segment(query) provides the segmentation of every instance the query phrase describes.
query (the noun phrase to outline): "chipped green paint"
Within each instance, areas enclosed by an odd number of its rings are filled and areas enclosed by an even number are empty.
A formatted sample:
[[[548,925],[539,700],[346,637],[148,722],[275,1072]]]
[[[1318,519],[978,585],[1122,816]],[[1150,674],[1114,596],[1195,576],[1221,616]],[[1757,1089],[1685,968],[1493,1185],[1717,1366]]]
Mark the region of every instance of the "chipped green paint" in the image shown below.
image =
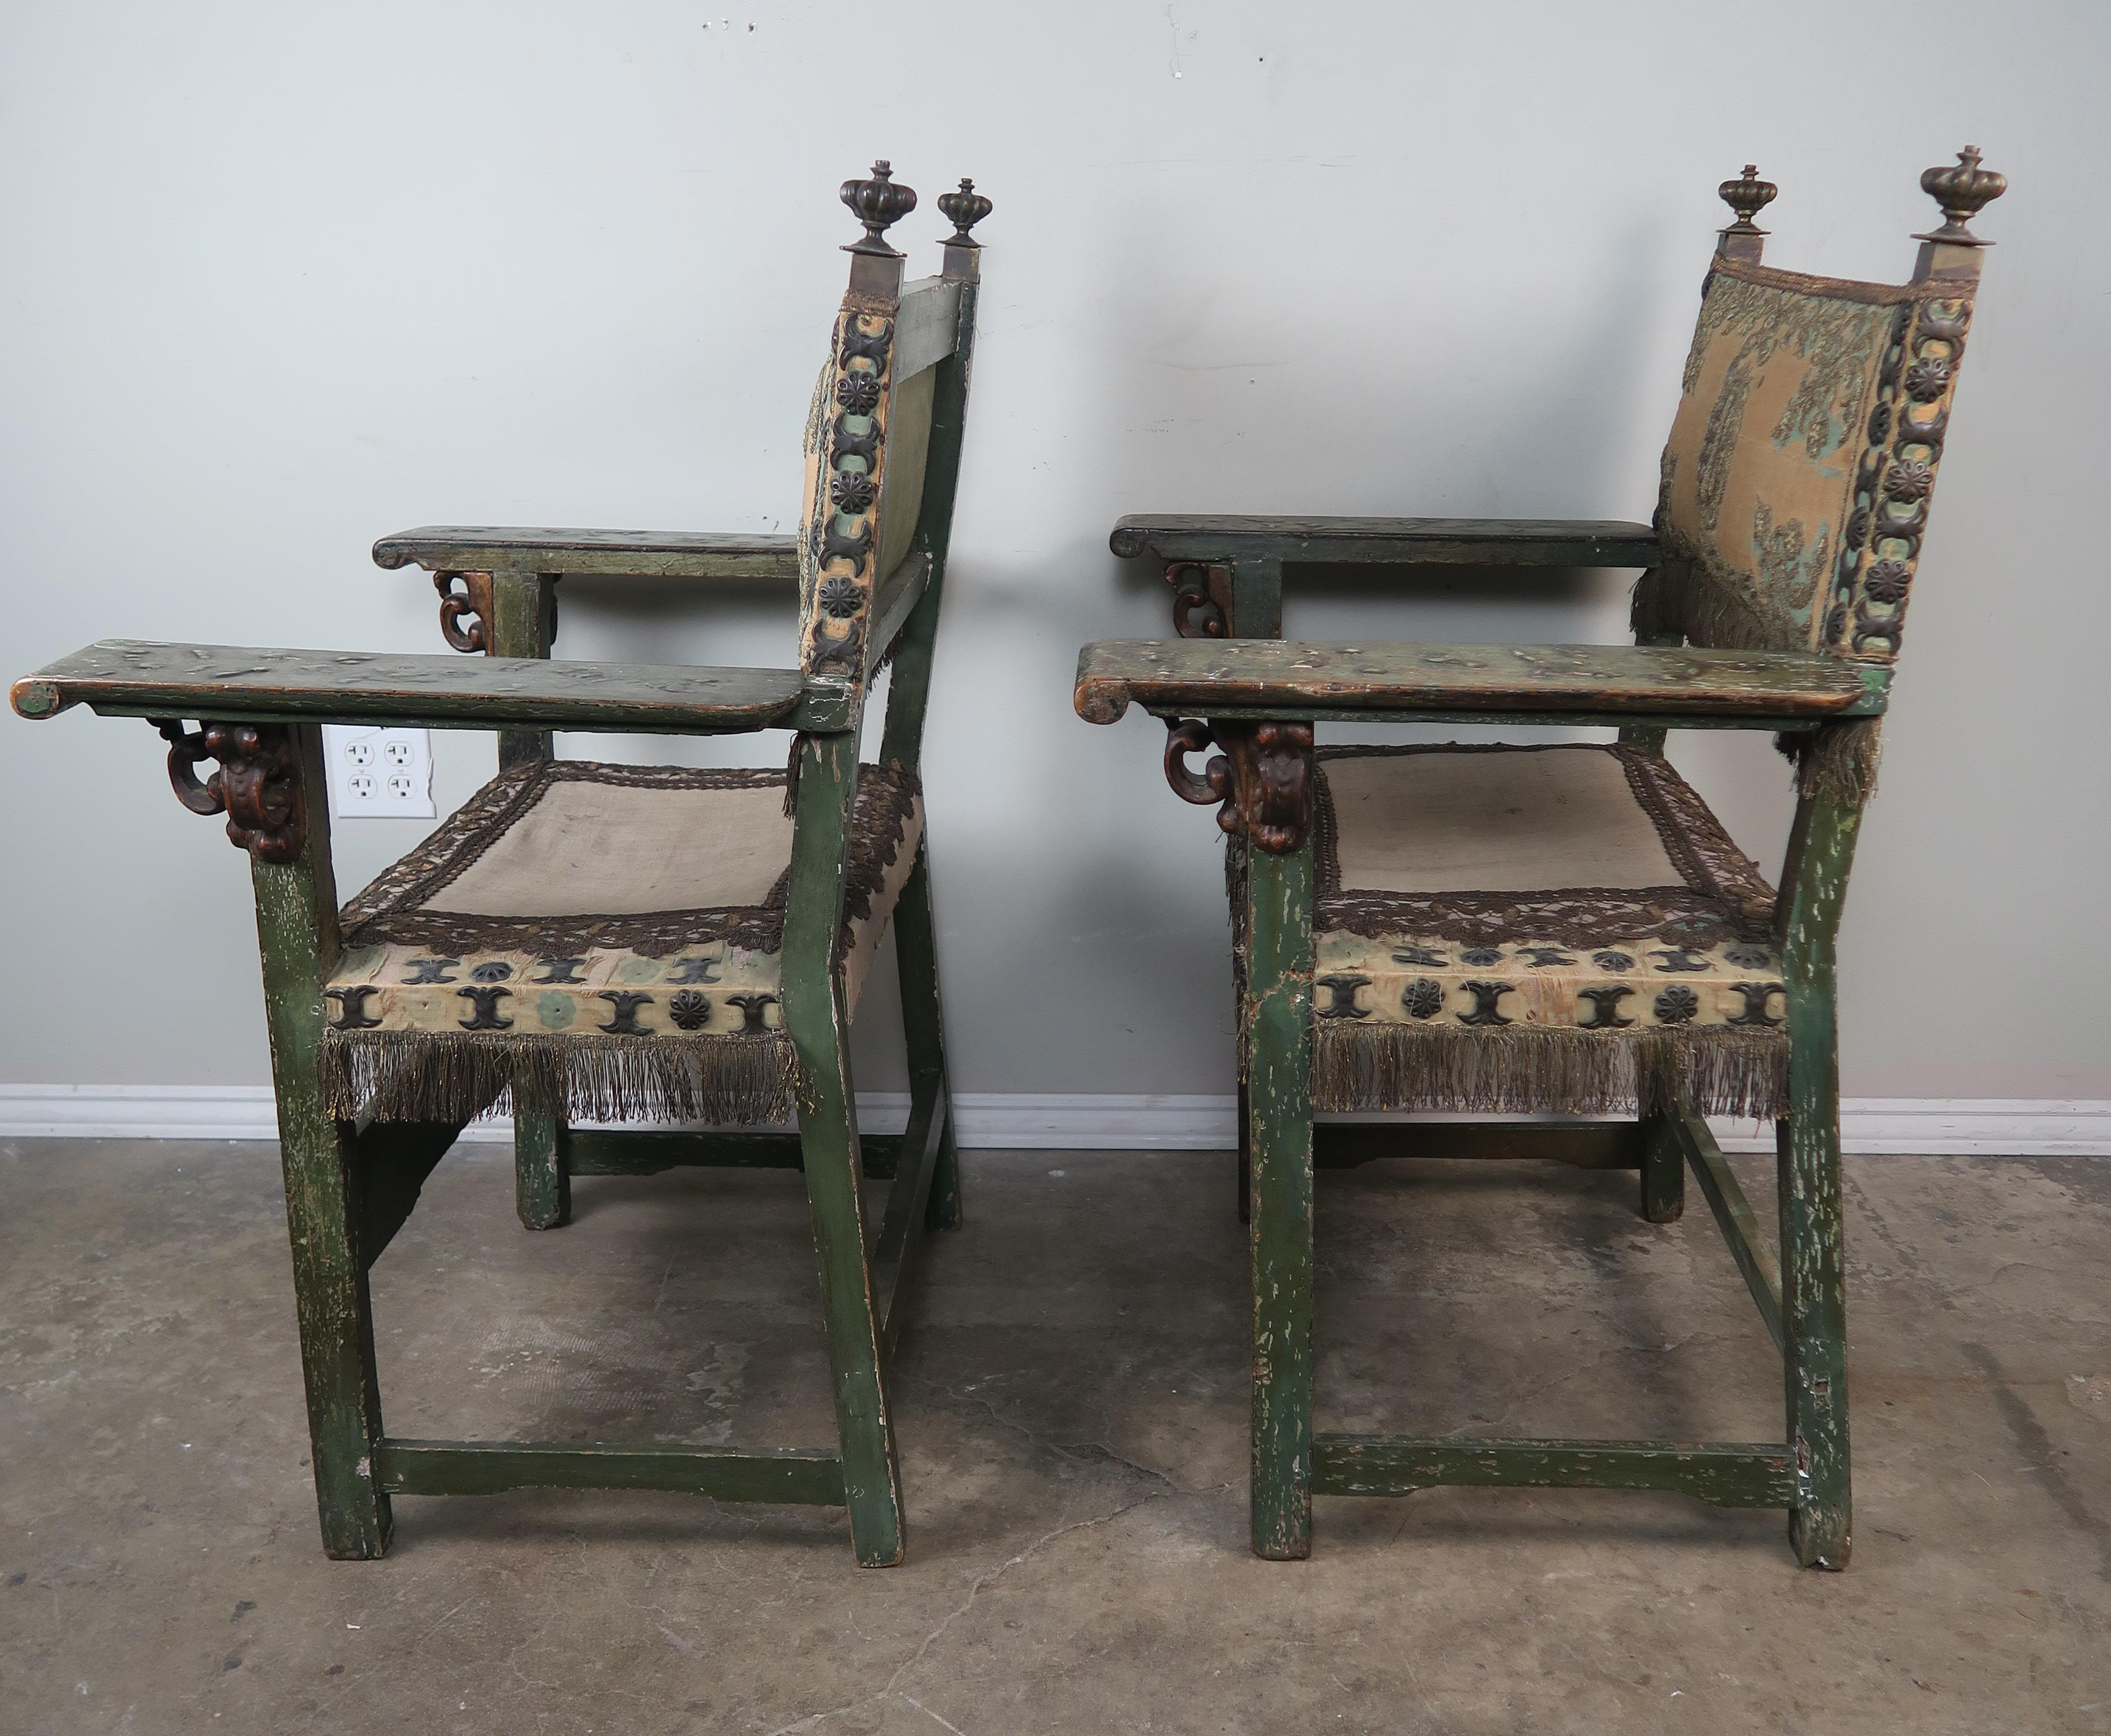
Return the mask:
[[[334,1559],[375,1558],[386,1552],[393,1528],[389,1500],[373,1475],[373,1450],[383,1434],[366,1266],[357,1242],[362,1207],[353,1129],[333,1120],[324,1107],[318,1061],[326,1012],[323,988],[339,948],[320,727],[303,725],[296,729],[307,805],[306,839],[301,857],[286,864],[252,863],[300,1338],[320,1529],[325,1552]]]
[[[494,1493],[522,1488],[664,1490],[731,1502],[839,1505],[844,1501],[842,1471],[838,1457],[825,1451],[781,1450],[747,1451],[682,1443],[611,1444],[593,1443],[458,1442],[388,1438],[379,1442],[375,1456],[378,1477],[384,1490],[421,1495]]]
[[[1642,1217],[1654,1224],[1669,1224],[1677,1221],[1684,1211],[1684,1155],[1668,1117],[1654,1115],[1643,1120],[1640,1183],[1640,1209]]]
[[[1845,1316],[1844,1247],[1841,1200],[1835,972],[1836,934],[1861,814],[1822,790],[1807,788],[1800,802],[1781,898],[1784,971],[1791,1040],[1789,1118],[1777,1125],[1782,1299],[1788,1439],[1800,1465],[1799,1491],[1789,1516],[1790,1542],[1802,1565],[1837,1570],[1846,1566],[1851,1550],[1851,1488]]]
[[[1764,1444],[1549,1439],[1469,1440],[1450,1437],[1421,1438],[1327,1433],[1316,1437],[1316,1492],[1331,1495],[1402,1496],[1434,1486],[1591,1488],[1679,1493],[1715,1505],[1746,1507],[1779,1507],[1792,1497],[1796,1484],[1795,1461],[1787,1448]]]
[[[855,1555],[861,1566],[892,1566],[903,1558],[904,1535],[897,1457],[886,1387],[881,1325],[866,1250],[864,1216],[858,1184],[858,1138],[840,980],[832,961],[843,900],[842,866],[848,817],[856,796],[857,736],[853,733],[801,737],[796,799],[795,838],[783,933],[782,989],[784,1025],[797,1051],[799,1069],[797,1106],[806,1184],[817,1252],[843,1474]]]
[[[1293,854],[1247,852],[1249,972],[1246,1019],[1251,1057],[1248,1097],[1252,1157],[1250,1234],[1253,1293],[1251,1520],[1251,1547],[1264,1559],[1298,1559],[1310,1555],[1312,1441],[1313,1143],[1311,1112],[1314,855],[1310,835]]]

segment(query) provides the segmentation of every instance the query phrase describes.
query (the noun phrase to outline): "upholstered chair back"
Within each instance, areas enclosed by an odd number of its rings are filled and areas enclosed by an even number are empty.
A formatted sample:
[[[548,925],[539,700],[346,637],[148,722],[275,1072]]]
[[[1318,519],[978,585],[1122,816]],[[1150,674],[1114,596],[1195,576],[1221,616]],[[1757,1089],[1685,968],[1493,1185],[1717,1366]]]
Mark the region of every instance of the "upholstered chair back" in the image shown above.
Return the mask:
[[[1721,190],[1740,216],[1723,236],[1707,281],[1673,426],[1663,458],[1658,526],[1667,565],[1661,579],[1665,624],[1700,646],[1818,651],[1887,663],[1897,657],[1973,309],[1982,246],[1963,221],[2003,189],[2002,177],[1979,170],[1977,152],[1967,150],[1955,169],[1929,171],[1922,185],[1943,204],[1948,222],[1925,237],[1914,280],[1897,287],[1806,275],[1764,266],[1751,216],[1775,192],[1751,170]]]
[[[806,482],[800,531],[801,586],[800,638],[802,668],[864,679],[884,660],[888,647],[871,643],[876,600],[883,602],[905,560],[929,558],[947,527],[934,523],[919,543],[919,528],[950,512],[951,478],[944,484],[945,502],[927,516],[925,498],[936,389],[944,364],[965,368],[963,313],[971,302],[976,250],[967,230],[990,207],[964,182],[961,192],[941,197],[939,206],[960,228],[947,248],[945,275],[902,285],[901,258],[874,234],[854,248],[853,272],[810,405],[806,434]],[[892,184],[883,163],[873,180],[846,184],[842,196],[869,224],[913,207],[915,195]]]

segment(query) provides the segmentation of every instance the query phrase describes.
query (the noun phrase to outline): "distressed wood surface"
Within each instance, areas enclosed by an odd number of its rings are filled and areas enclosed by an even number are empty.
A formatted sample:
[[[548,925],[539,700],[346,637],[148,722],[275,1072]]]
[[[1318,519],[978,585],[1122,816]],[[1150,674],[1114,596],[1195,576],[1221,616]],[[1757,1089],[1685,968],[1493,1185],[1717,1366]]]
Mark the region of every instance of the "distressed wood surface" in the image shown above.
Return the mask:
[[[844,1502],[842,1470],[838,1456],[824,1451],[735,1449],[677,1443],[630,1445],[579,1443],[456,1442],[388,1438],[378,1443],[375,1457],[379,1480],[388,1492],[422,1495],[495,1493],[528,1488],[657,1490],[696,1494],[725,1501],[833,1506]]]
[[[1123,557],[1151,552],[1166,559],[1305,562],[1644,567],[1654,563],[1659,543],[1650,525],[1630,521],[1498,520],[1391,517],[1138,514],[1119,518],[1109,539],[1111,550]]]
[[[927,1090],[937,1098],[937,1143],[926,1203],[926,1226],[933,1229],[958,1229],[964,1219],[956,1130],[951,1113],[936,957],[936,930],[931,898],[927,836],[919,840],[917,858],[893,913],[892,921],[909,1076],[918,1100]]]
[[[383,538],[373,546],[373,560],[388,570],[413,564],[433,570],[506,570],[559,575],[779,579],[796,584],[799,575],[795,536],[613,529],[428,525]]]
[[[1777,1349],[1786,1350],[1782,1311],[1780,1266],[1773,1251],[1761,1240],[1756,1216],[1726,1157],[1704,1120],[1689,1115],[1669,1119],[1668,1125],[1685,1159],[1689,1163]]]
[[[899,1343],[923,1237],[928,1221],[928,1204],[951,1110],[937,1081],[926,1076],[912,1091],[912,1107],[902,1145],[904,1161],[888,1197],[871,1258],[874,1288],[882,1299],[882,1335],[890,1361]]]
[[[1396,1496],[1435,1486],[1600,1488],[1672,1492],[1729,1507],[1786,1506],[1795,1488],[1795,1463],[1788,1447],[1760,1443],[1678,1443],[1554,1439],[1472,1439],[1323,1433],[1315,1438],[1315,1491],[1322,1494]]]
[[[319,727],[304,725],[294,731],[311,816],[300,856],[277,865],[252,857],[252,866],[301,1347],[320,1530],[325,1551],[333,1559],[374,1559],[386,1552],[393,1528],[389,1499],[374,1477],[371,1455],[383,1433],[366,1265],[358,1238],[364,1211],[354,1129],[334,1120],[324,1105],[319,1054],[325,1022],[325,984],[337,959],[340,944]]]
[[[1656,714],[1687,717],[1760,716],[1784,718],[1868,715],[1882,710],[1888,671],[1824,655],[1641,647],[1401,644],[1258,640],[1098,640],[1081,651],[1074,698],[1078,715],[1093,724],[1115,722],[1134,702],[1157,713],[1213,717],[1245,714],[1287,718],[1374,716],[1386,712]]]
[[[573,1175],[646,1175],[688,1167],[745,1167],[798,1170],[804,1161],[798,1134],[740,1129],[678,1132],[631,1128],[572,1129],[567,1135],[569,1170]],[[902,1143],[902,1135],[860,1134],[861,1171],[867,1178],[888,1179],[896,1175]]]
[[[897,384],[953,354],[960,343],[962,284],[941,276],[915,280],[903,287],[896,311],[892,366]]]
[[[1835,982],[1836,935],[1861,811],[1821,789],[1807,788],[1800,799],[1782,880],[1783,967],[1791,1043],[1789,1117],[1777,1125],[1784,1377],[1789,1439],[1804,1467],[1797,1499],[1790,1510],[1790,1541],[1803,1566],[1837,1570],[1846,1566],[1851,1550],[1851,1485],[1845,1315],[1844,1234],[1841,1198]]]
[[[488,655],[502,658],[547,659],[551,654],[555,625],[555,581],[543,575],[502,573],[493,575],[491,583],[492,613],[488,626]],[[549,760],[554,754],[552,732],[545,729],[501,731],[497,746],[500,770]]]
[[[1677,1222],[1684,1211],[1684,1151],[1667,1116],[1651,1116],[1641,1123],[1641,1151],[1639,1211],[1646,1220],[1659,1225]]]
[[[1244,1019],[1249,1032],[1249,1117],[1252,1169],[1249,1227],[1252,1284],[1250,1537],[1255,1554],[1270,1560],[1300,1559],[1310,1555],[1312,1481],[1313,1157],[1311,1107],[1314,852],[1309,834],[1298,849],[1282,855],[1251,848],[1247,853],[1249,966]]]
[[[788,670],[569,662],[527,658],[343,652],[111,640],[97,643],[15,684],[12,703],[21,716],[41,719],[79,703],[105,715],[384,723],[445,728],[550,727],[659,733],[715,733],[779,727],[830,730],[844,727],[849,707],[843,688]]]
[[[783,931],[781,992],[784,1025],[798,1057],[797,1111],[854,1551],[861,1566],[898,1565],[905,1547],[901,1496],[878,1302],[867,1258],[863,1207],[858,1187],[859,1141],[840,981],[833,964],[842,912],[846,829],[855,796],[857,766],[854,735],[801,738],[796,796],[795,832]]]
[[[1580,1168],[1634,1170],[1641,1166],[1641,1129],[1632,1121],[1470,1122],[1402,1121],[1399,1122],[1321,1122],[1314,1126],[1314,1166],[1322,1169],[1346,1168],[1386,1160],[1557,1161]]]

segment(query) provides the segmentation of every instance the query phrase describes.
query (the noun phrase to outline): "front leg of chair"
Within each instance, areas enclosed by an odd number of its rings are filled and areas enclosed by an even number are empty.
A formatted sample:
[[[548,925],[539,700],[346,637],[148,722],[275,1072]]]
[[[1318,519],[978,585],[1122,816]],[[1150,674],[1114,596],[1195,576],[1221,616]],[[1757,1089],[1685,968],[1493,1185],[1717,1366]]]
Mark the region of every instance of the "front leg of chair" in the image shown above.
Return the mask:
[[[392,1532],[392,1506],[374,1475],[375,1450],[383,1434],[366,1263],[358,1243],[360,1185],[350,1125],[334,1120],[325,1107],[319,1058],[326,1015],[323,988],[337,951],[337,902],[331,862],[320,728],[306,725],[289,728],[300,766],[296,801],[305,808],[305,840],[293,860],[273,863],[252,852],[252,870],[302,1354],[320,1530],[326,1553],[336,1559],[375,1558],[386,1552]]]
[[[842,912],[844,834],[855,792],[856,737],[847,733],[801,739],[793,853],[783,948],[782,1013],[798,1060],[797,1107],[804,1170],[816,1245],[835,1409],[854,1551],[860,1566],[891,1566],[903,1559],[904,1529],[897,1457],[887,1391],[881,1316],[869,1261],[860,1184],[860,1158],[839,979],[833,966],[833,944]]]
[[[1245,1011],[1249,1074],[1246,1093],[1251,1160],[1250,1233],[1253,1290],[1251,1522],[1252,1548],[1264,1559],[1299,1559],[1310,1556],[1313,1445],[1312,1393],[1313,1187],[1312,1088],[1313,854],[1309,832],[1293,851],[1279,854],[1256,848],[1247,851],[1249,977]]]
[[[1796,843],[1788,879],[1783,964],[1791,1039],[1789,1117],[1777,1127],[1786,1409],[1788,1442],[1797,1457],[1799,1495],[1789,1514],[1790,1541],[1801,1565],[1837,1570],[1847,1566],[1851,1546],[1851,1488],[1845,1316],[1845,1267],[1841,1184],[1834,953],[1838,917],[1859,821],[1859,811],[1820,793],[1805,793],[1795,828]]]

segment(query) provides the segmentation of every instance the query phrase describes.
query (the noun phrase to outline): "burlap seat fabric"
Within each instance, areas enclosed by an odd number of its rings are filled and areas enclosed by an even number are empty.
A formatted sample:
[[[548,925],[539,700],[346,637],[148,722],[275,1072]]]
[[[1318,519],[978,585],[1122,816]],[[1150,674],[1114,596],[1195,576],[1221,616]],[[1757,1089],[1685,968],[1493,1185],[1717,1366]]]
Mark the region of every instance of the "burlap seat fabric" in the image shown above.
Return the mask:
[[[792,834],[779,770],[706,770],[552,761],[501,773],[415,851],[384,872],[341,913],[346,948],[329,982],[325,1075],[334,1112],[347,1117],[363,1107],[386,1119],[465,1119],[510,1091],[515,1100],[584,1119],[773,1120],[789,1115],[795,1073],[780,1005],[782,937]],[[917,857],[924,822],[917,781],[897,766],[862,767],[847,868],[845,912],[836,952],[847,1006],[854,1007],[888,919]]]
[[[1621,746],[1446,746],[1323,749],[1315,764],[1315,1102],[1323,1110],[1405,1109],[1594,1114],[1677,1103],[1699,1111],[1772,1116],[1785,1108],[1788,1040],[1780,956],[1770,934],[1773,892],[1691,788],[1659,756]]]

